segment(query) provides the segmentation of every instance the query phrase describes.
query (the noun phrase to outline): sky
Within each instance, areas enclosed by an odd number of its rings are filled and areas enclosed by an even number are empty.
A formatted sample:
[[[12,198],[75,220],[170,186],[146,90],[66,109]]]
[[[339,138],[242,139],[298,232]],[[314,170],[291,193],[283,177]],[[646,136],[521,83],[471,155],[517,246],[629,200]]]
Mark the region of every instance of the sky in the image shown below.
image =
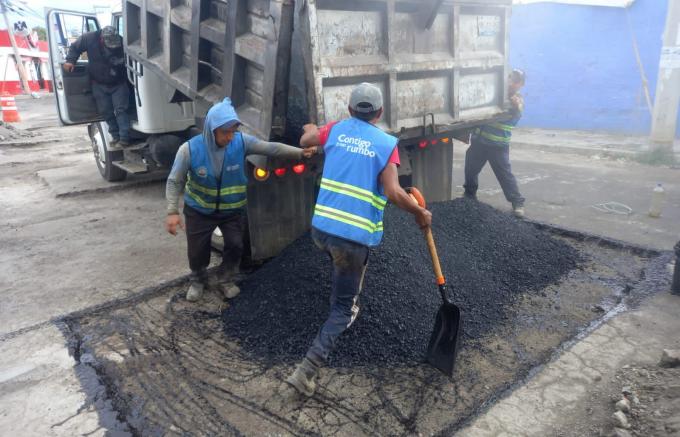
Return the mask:
[[[29,27],[41,26],[44,27],[44,11],[46,7],[85,12],[93,12],[95,6],[105,8],[111,5],[112,0],[77,1],[71,0],[24,0],[25,4],[35,13],[24,16],[18,16],[14,14],[10,14],[10,22],[13,23],[20,20],[26,21]],[[0,28],[5,28],[4,23],[0,21]],[[21,0],[12,0],[19,3]]]

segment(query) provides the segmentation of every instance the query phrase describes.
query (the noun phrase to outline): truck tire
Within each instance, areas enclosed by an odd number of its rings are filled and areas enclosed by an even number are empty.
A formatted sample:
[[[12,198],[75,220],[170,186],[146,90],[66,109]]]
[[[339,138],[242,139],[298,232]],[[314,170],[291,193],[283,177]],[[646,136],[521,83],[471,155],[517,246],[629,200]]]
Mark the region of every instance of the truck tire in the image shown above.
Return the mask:
[[[88,126],[90,136],[95,160],[101,176],[107,181],[112,182],[122,181],[126,178],[127,172],[113,165],[111,161],[118,161],[123,160],[124,155],[122,150],[117,150],[111,151],[108,147],[108,136],[105,129],[101,122],[96,122]]]

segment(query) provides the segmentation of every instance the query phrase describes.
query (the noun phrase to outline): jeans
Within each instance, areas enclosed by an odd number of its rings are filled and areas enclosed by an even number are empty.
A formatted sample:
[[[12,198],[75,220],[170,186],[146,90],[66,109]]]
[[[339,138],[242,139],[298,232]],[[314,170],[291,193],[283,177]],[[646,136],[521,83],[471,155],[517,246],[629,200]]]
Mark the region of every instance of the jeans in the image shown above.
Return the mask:
[[[355,321],[359,311],[358,300],[362,287],[368,259],[369,251],[368,247],[354,242],[330,235],[312,227],[312,238],[317,246],[328,254],[333,264],[332,279],[332,287],[330,299],[330,314],[318,333],[306,355],[308,359],[319,366],[324,366],[340,335]]]
[[[130,138],[130,123],[128,114],[129,100],[129,88],[126,82],[116,85],[106,85],[93,82],[92,87],[93,93],[99,113],[103,116],[109,128],[109,132],[114,139],[129,142]]]
[[[244,235],[246,228],[246,213],[240,210],[229,214],[221,214],[213,216],[203,214],[185,205],[184,209],[185,221],[185,229],[187,237],[187,251],[191,273],[190,278],[192,282],[206,283],[207,275],[206,270],[210,262],[211,250],[211,237],[215,228],[219,227],[222,233],[224,241],[222,263],[219,269],[221,273],[235,273],[239,268],[244,248]]]
[[[466,195],[471,196],[475,196],[478,188],[478,176],[487,161],[488,161],[504,193],[506,200],[512,203],[513,207],[518,206],[523,206],[525,201],[519,191],[516,179],[512,173],[509,157],[509,146],[491,145],[483,142],[473,136],[471,144],[466,153],[465,164],[465,182],[464,186]]]

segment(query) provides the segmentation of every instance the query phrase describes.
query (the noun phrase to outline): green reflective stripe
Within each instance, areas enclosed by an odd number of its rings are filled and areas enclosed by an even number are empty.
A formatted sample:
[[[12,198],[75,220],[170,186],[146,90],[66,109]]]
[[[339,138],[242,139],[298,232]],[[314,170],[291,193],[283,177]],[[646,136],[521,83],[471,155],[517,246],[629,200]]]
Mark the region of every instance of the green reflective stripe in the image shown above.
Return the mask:
[[[321,183],[321,188],[324,189],[349,196],[370,203],[379,210],[383,210],[387,204],[386,200],[376,195],[370,191],[351,185],[331,180],[323,177]]]
[[[502,130],[507,132],[511,132],[515,126],[498,122],[494,122],[489,124],[491,127]]]
[[[193,192],[191,188],[187,186],[186,193],[188,195],[201,206],[208,209],[216,209],[218,204],[214,203],[205,202],[197,193]],[[220,203],[219,208],[221,210],[236,209],[245,206],[247,203],[247,198],[242,200],[234,203]]]
[[[492,141],[494,141],[504,143],[508,143],[510,139],[510,138],[498,136],[487,132],[483,130],[480,133],[481,136]]]
[[[220,190],[208,188],[201,185],[197,182],[191,179],[191,176],[189,175],[187,183],[193,191],[202,193],[213,196],[217,196],[219,191],[219,195],[240,194],[246,192],[246,185],[240,186],[225,187]]]
[[[324,217],[342,222],[346,224],[360,228],[370,233],[381,232],[383,231],[383,222],[374,223],[363,217],[345,212],[337,209],[318,204],[317,203],[314,214]]]

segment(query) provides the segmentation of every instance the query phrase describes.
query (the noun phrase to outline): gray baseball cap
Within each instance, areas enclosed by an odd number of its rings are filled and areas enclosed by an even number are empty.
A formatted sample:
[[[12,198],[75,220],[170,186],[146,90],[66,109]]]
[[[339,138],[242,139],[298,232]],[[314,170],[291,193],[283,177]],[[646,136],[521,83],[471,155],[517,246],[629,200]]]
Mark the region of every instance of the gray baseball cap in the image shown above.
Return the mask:
[[[368,113],[376,111],[383,107],[382,91],[376,86],[365,82],[358,85],[352,90],[349,106],[353,111],[361,113]]]
[[[105,46],[111,49],[118,48],[122,46],[122,38],[117,33],[115,28],[111,26],[105,26],[101,31],[101,36]]]

